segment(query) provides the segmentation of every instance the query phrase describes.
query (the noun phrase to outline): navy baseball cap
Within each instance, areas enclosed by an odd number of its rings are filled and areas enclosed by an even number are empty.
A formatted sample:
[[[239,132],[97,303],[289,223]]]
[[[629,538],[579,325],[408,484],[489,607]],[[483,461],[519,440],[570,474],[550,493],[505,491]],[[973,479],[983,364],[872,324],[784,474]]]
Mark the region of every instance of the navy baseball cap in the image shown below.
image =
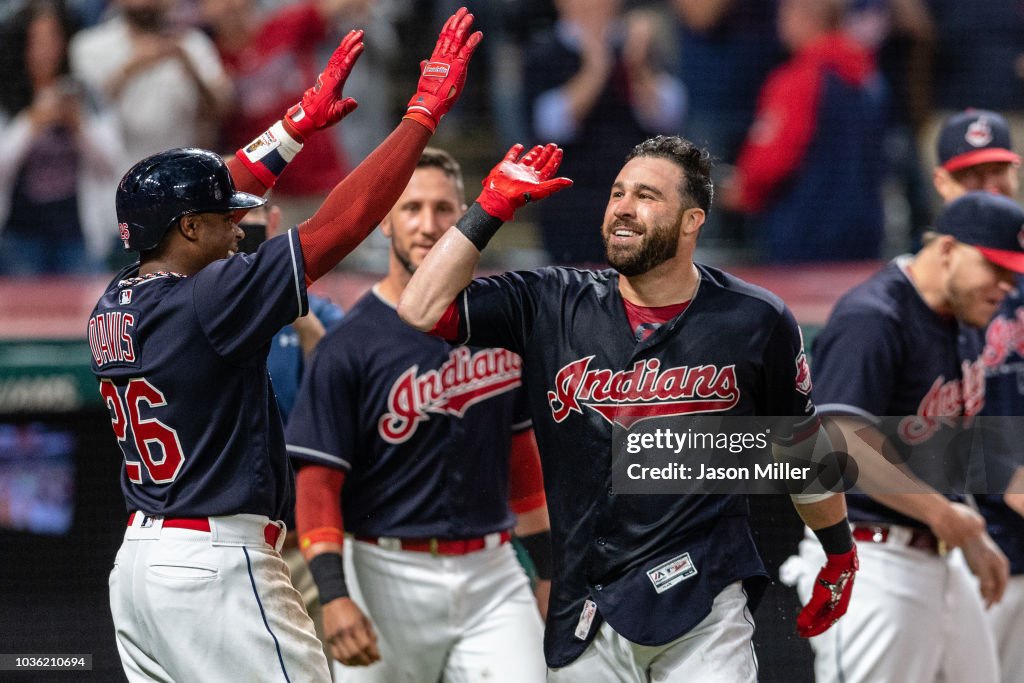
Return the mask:
[[[992,263],[1019,273],[1024,273],[1024,210],[1013,200],[993,193],[979,191],[965,194],[948,205],[938,218],[935,227],[937,232],[949,235],[961,242],[974,246]]]
[[[952,172],[983,163],[996,162],[1021,163],[1021,157],[1013,152],[1009,127],[1004,117],[993,111],[977,109],[968,109],[950,117],[944,122],[938,138],[938,158],[940,165],[948,171]]]

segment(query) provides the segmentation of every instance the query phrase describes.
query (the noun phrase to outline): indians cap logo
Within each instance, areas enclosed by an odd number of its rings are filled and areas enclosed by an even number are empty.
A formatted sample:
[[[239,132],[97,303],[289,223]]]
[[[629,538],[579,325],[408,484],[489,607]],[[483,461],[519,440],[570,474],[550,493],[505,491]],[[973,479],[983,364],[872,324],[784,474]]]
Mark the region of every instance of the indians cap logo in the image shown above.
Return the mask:
[[[968,126],[965,136],[965,141],[974,147],[979,148],[985,147],[992,142],[993,138],[991,127],[986,117],[982,116]]]
[[[618,424],[627,429],[645,419],[725,411],[738,405],[740,394],[734,365],[720,367],[715,365],[683,366],[662,369],[659,359],[638,360],[631,369],[616,372],[606,369],[589,369],[595,355],[566,364],[556,373],[554,391],[549,391],[547,396],[555,422],[561,423],[573,412],[583,414],[583,406],[594,411],[610,423]]]
[[[449,358],[440,367],[418,375],[418,366],[411,367],[396,380],[389,393],[387,402],[388,410],[378,421],[378,433],[387,442],[397,444],[407,441],[415,432],[419,423],[430,419],[430,413],[454,415],[461,418],[472,405],[513,389],[521,384],[521,358],[512,352],[501,349],[486,349],[473,354],[467,347],[457,347],[449,352]]]

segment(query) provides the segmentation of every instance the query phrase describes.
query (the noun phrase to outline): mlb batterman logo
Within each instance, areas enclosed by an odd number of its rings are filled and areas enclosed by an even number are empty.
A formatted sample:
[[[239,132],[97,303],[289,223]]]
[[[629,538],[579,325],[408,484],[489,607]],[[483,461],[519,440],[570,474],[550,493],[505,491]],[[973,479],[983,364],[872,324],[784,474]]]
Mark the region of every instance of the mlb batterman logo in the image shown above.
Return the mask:
[[[993,138],[990,124],[985,116],[980,116],[978,120],[970,124],[967,129],[965,136],[965,141],[974,147],[981,148],[986,146],[991,143]]]
[[[130,232],[127,223],[123,222],[119,222],[119,238],[123,241],[125,248],[128,248],[128,241],[130,237]]]

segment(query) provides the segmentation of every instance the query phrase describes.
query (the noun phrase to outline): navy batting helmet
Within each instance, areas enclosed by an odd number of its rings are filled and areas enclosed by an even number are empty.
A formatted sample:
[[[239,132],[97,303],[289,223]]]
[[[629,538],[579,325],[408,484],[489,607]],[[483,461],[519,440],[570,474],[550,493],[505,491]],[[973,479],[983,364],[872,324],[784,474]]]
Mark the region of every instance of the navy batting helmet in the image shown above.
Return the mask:
[[[265,200],[255,195],[236,191],[232,178],[226,164],[220,156],[206,150],[189,148],[177,148],[153,155],[139,162],[126,173],[119,184],[116,195],[116,208],[121,239],[126,250],[148,251],[156,247],[176,220],[189,214],[249,209],[265,204]]]

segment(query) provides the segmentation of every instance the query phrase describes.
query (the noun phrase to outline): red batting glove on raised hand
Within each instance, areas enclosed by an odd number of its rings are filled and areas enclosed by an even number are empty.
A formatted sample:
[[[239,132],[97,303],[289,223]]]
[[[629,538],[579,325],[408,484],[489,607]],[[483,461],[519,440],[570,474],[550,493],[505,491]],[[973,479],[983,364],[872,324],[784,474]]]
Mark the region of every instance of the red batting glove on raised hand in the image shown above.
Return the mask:
[[[283,120],[286,131],[300,142],[304,142],[314,132],[334,125],[358,106],[354,98],[342,98],[342,88],[354,64],[364,50],[362,30],[352,30],[343,39],[332,55],[325,70],[318,76],[315,85],[304,93],[300,102],[289,109]]]
[[[524,148],[521,144],[514,145],[499,164],[493,168],[482,184],[484,189],[476,200],[487,213],[506,222],[512,219],[515,210],[523,206],[529,201],[542,199],[573,184],[571,180],[564,177],[552,178],[557,171],[564,153],[556,144],[550,143],[544,146],[536,146],[520,158]]]
[[[819,573],[815,580],[810,600],[797,617],[797,631],[800,637],[807,638],[821,634],[833,625],[846,612],[854,582],[855,574],[859,567],[856,545],[850,551],[840,554],[828,554],[826,563]]]
[[[433,133],[443,115],[449,111],[464,87],[469,60],[482,38],[482,32],[469,33],[474,17],[463,7],[450,17],[442,29],[433,52],[429,60],[421,62],[421,73],[416,93],[410,101],[404,118],[412,119],[425,126]]]

